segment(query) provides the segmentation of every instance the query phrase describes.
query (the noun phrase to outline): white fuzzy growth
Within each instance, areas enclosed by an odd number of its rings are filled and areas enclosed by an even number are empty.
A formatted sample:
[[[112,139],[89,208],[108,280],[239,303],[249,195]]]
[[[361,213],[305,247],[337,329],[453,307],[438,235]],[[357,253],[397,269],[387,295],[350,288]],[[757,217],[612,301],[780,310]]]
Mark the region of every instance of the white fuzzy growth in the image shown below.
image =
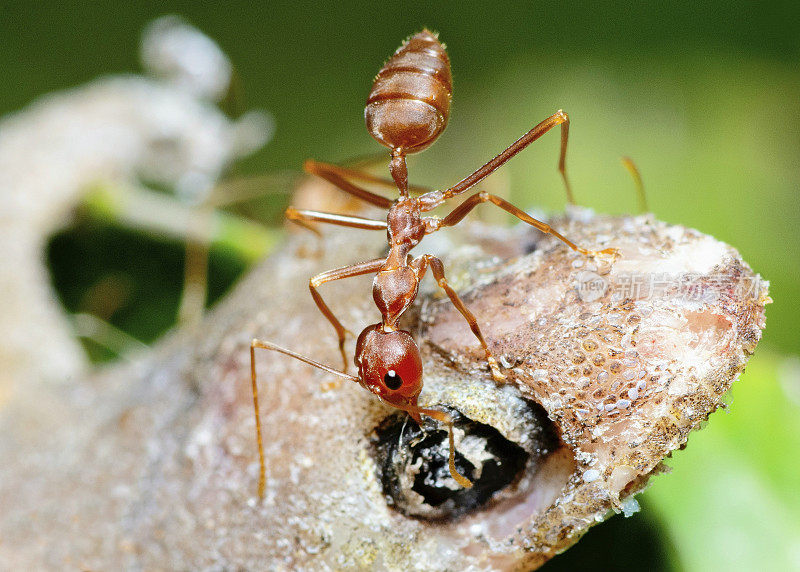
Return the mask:
[[[143,34],[141,46],[141,57],[143,65],[150,73],[172,84],[177,88],[201,98],[218,101],[225,95],[230,83],[232,72],[231,62],[215,42],[198,30],[177,16],[165,16],[157,19],[147,26]]]
[[[184,24],[159,20],[145,36],[146,59],[166,63],[168,55],[184,54],[192,60],[175,66],[196,80],[191,90],[185,81],[161,81],[135,76],[101,78],[87,85],[41,98],[24,110],[0,119],[0,242],[3,246],[0,267],[15,270],[0,275],[0,289],[3,293],[0,327],[5,337],[0,353],[0,385],[21,378],[66,379],[81,372],[85,359],[49,287],[49,280],[42,261],[45,238],[69,221],[74,206],[92,185],[107,183],[119,188],[136,186],[140,178],[174,189],[177,194],[196,200],[203,199],[232,160],[263,145],[272,133],[267,117],[251,113],[234,123],[202,96],[227,85],[231,65],[211,40]],[[47,339],[43,346],[43,331]]]
[[[622,511],[625,517],[629,517],[636,513],[640,511],[640,506],[637,500],[632,496],[622,501],[621,505]]]
[[[588,483],[597,480],[600,476],[600,472],[595,469],[589,469],[583,473],[583,481]]]

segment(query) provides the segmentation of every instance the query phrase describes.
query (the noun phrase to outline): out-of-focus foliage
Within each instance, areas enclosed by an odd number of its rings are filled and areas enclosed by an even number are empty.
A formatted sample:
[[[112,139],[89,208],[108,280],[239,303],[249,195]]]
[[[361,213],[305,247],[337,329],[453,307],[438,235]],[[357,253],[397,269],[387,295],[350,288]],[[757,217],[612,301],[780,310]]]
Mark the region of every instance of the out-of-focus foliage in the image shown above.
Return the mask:
[[[800,362],[795,358],[785,359],[771,352],[753,361],[747,373],[732,389],[733,403],[729,412],[715,415],[706,429],[690,437],[688,448],[668,464],[674,469],[673,474],[655,479],[646,497],[675,543],[681,550],[681,559],[688,570],[750,570],[762,568],[772,570],[800,570],[800,497],[797,493],[797,459],[794,452],[800,449]]]
[[[622,526],[602,526],[548,568],[625,566],[612,550],[599,556],[596,546],[622,547],[618,554],[641,554],[638,567],[654,568],[653,555],[670,555],[660,568],[695,570],[800,567],[800,508],[794,456],[800,442],[797,402],[787,396],[800,386],[797,374],[777,375],[787,356],[800,352],[795,328],[800,319],[800,160],[800,35],[796,6],[715,1],[706,3],[603,5],[581,2],[497,4],[448,2],[422,4],[358,2],[345,6],[233,1],[224,6],[184,2],[97,4],[6,2],[0,28],[4,43],[0,61],[6,80],[0,94],[0,113],[12,112],[44,93],[77,85],[101,75],[138,70],[137,49],[141,29],[156,16],[178,12],[218,42],[234,64],[237,89],[228,103],[232,111],[265,108],[275,117],[276,135],[265,149],[238,167],[238,174],[297,170],[306,156],[334,162],[380,149],[363,128],[362,105],[375,72],[405,36],[426,26],[439,31],[453,61],[454,103],[449,129],[429,151],[408,161],[413,180],[436,186],[448,185],[471,171],[535,123],[563,107],[572,118],[569,166],[578,201],[602,211],[625,212],[637,208],[632,182],[618,160],[623,154],[633,157],[642,172],[651,209],[660,218],[700,229],[737,247],[754,269],[771,281],[772,304],[762,348],[733,392],[735,399],[729,413],[718,413],[674,460],[675,474],[656,479],[643,504],[646,509]],[[94,290],[123,302],[105,318],[139,338],[149,342],[173,322],[182,273],[182,246],[142,240],[124,230],[93,223],[56,238],[50,252],[55,283],[70,311],[87,311],[103,304],[90,296]],[[557,210],[564,202],[556,168],[558,137],[550,134],[497,173],[490,184],[523,206]],[[211,292],[217,297],[246,263],[235,248],[212,250]],[[637,528],[655,542],[632,541],[626,527],[638,520],[657,523]],[[267,201],[273,224],[289,197],[275,194]]]

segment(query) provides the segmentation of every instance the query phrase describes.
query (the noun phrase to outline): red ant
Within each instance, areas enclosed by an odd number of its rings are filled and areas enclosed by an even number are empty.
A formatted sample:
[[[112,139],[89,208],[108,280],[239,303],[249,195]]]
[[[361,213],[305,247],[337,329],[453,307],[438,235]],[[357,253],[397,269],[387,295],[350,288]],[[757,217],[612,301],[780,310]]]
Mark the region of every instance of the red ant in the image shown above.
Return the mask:
[[[320,273],[309,280],[309,288],[315,303],[335,329],[344,364],[341,372],[271,343],[255,339],[251,343],[251,373],[260,461],[259,497],[264,497],[265,469],[256,381],[255,348],[278,351],[338,376],[358,383],[387,403],[406,412],[417,422],[425,415],[446,424],[449,430],[449,466],[452,477],[462,486],[471,487],[472,483],[455,469],[452,418],[444,412],[417,406],[417,401],[423,386],[421,356],[417,345],[409,332],[398,329],[398,320],[415,299],[420,281],[429,267],[439,285],[466,320],[483,349],[494,380],[504,379],[475,318],[448,283],[441,260],[427,253],[414,259],[409,253],[426,235],[457,224],[478,204],[491,202],[541,231],[555,236],[574,250],[588,256],[617,254],[613,248],[597,252],[580,247],[551,228],[498,196],[482,192],[472,195],[443,219],[422,215],[474,186],[530,144],[555,126],[561,125],[561,149],[558,167],[572,202],[565,170],[565,161],[569,121],[567,114],[560,110],[537,125],[497,156],[457,184],[443,191],[435,190],[416,196],[409,196],[405,155],[421,151],[432,144],[445,128],[448,120],[452,85],[449,59],[443,46],[432,32],[424,30],[406,41],[378,73],[368,98],[365,113],[366,124],[372,136],[391,151],[390,171],[393,182],[329,164],[307,161],[304,168],[364,202],[389,210],[386,221],[307,210],[287,209],[286,217],[305,226],[316,221],[354,228],[387,231],[389,248],[388,256]],[[358,376],[347,375],[347,357],[344,347],[346,330],[324,302],[317,289],[324,283],[374,273],[373,298],[382,316],[381,323],[367,326],[357,338],[354,362],[358,369]],[[352,178],[396,186],[400,196],[394,200],[373,193],[352,183]]]

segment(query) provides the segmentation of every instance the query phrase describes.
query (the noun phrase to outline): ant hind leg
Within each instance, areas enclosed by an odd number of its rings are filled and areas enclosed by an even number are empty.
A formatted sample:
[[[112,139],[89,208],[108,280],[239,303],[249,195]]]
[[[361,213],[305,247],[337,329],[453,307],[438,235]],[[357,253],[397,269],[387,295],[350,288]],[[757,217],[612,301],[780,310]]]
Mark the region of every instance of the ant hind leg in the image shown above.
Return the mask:
[[[391,189],[397,191],[397,186],[394,180],[381,177],[368,173],[357,168],[350,168],[332,164],[320,162],[309,159],[304,163],[304,169],[308,172],[321,177],[336,185],[332,178],[337,177],[341,179],[357,180]],[[429,192],[433,189],[418,185],[409,185],[409,191],[416,194],[420,194]],[[349,192],[348,189],[340,187],[344,192]],[[381,154],[379,158],[384,159],[385,155]],[[379,199],[385,199],[381,195]]]
[[[566,171],[566,154],[569,130],[569,117],[563,110],[559,110],[535,126],[495,157],[453,186],[443,191],[434,191],[419,198],[424,212],[429,211],[443,203],[443,202],[464,192],[476,185],[503,165],[526,147],[556,126],[561,126],[561,146],[558,167],[566,188],[568,203],[575,204]]]
[[[330,164],[317,162],[309,159],[304,164],[304,170],[309,173],[317,176],[331,183],[341,190],[353,196],[378,207],[387,209],[391,207],[393,200],[371,192],[348,181],[346,177],[353,178],[350,170]]]
[[[641,174],[636,164],[630,157],[625,156],[620,159],[623,165],[633,178],[639,200],[639,208],[641,213],[650,212],[647,201]]]
[[[256,423],[256,429],[259,458],[259,474],[258,493],[259,499],[263,499],[265,491],[265,463],[261,423],[258,399],[257,377],[256,373],[255,348],[272,349],[269,344],[257,339],[253,339],[251,343],[250,350],[251,378],[251,387]]]

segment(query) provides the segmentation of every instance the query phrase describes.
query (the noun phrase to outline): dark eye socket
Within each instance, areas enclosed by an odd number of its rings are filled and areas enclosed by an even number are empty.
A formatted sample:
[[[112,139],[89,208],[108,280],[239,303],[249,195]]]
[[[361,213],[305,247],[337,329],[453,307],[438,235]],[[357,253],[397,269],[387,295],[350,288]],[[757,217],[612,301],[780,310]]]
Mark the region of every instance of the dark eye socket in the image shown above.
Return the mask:
[[[391,390],[397,390],[402,386],[403,382],[401,377],[393,370],[389,370],[384,377],[384,383],[387,388]]]

